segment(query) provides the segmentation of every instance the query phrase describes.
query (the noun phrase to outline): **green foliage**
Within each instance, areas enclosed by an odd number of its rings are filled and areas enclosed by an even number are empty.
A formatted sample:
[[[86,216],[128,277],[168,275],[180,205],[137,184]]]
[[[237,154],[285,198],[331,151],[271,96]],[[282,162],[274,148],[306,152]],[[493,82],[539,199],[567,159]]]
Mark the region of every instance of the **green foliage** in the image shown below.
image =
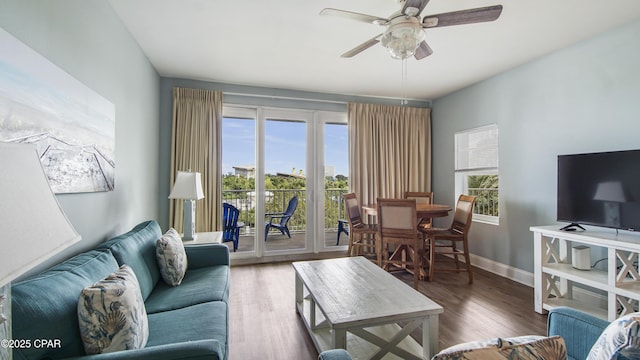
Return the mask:
[[[265,177],[265,190],[297,190],[306,189],[305,179],[301,178],[267,174]],[[255,190],[255,178],[248,178],[232,175],[224,175],[222,178],[222,186],[223,190],[244,190],[251,191]],[[338,175],[334,178],[330,177],[325,177],[325,189],[339,189],[348,190],[348,178],[342,175]]]
[[[335,179],[330,177],[326,177],[325,180],[325,189],[340,189],[347,190],[348,188],[348,178],[343,176],[344,175],[338,175]]]
[[[297,195],[299,201],[298,206],[288,225],[291,230],[297,229],[304,230],[306,226],[306,182],[304,178],[266,174],[265,179],[265,191],[271,192],[264,207],[266,213],[275,213],[284,211],[292,197]],[[222,179],[223,191],[223,199],[239,207],[241,211],[240,220],[247,226],[256,227],[255,210],[251,207],[247,192],[255,191],[255,179],[235,176],[236,175],[224,175]],[[338,174],[335,178],[325,177],[325,223],[329,226],[337,226],[337,219],[343,217],[344,205],[341,195],[348,191],[348,177]]]

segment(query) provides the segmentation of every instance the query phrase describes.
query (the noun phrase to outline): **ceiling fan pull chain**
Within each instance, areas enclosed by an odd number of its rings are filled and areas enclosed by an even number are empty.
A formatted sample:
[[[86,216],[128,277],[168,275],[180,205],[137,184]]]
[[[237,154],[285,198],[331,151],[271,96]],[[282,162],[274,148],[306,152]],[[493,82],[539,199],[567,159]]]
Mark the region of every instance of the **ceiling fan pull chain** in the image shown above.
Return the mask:
[[[402,72],[401,79],[402,77],[401,83],[402,81],[401,88],[402,88],[401,93],[402,100],[401,101],[401,105],[405,105],[408,104],[407,95],[406,97],[407,91],[407,58],[403,58],[405,59],[402,59]]]

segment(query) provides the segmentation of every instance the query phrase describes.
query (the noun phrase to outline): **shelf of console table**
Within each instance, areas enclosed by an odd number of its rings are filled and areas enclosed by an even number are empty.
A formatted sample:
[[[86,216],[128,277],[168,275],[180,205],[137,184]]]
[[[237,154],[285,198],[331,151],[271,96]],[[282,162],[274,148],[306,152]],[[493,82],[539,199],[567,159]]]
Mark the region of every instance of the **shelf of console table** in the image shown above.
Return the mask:
[[[570,306],[610,321],[625,314],[637,311],[640,301],[640,278],[637,262],[640,257],[640,236],[627,232],[619,232],[609,229],[588,229],[584,231],[569,232],[559,230],[562,225],[536,226],[529,228],[534,234],[534,268],[535,312],[542,313],[558,306]],[[593,269],[586,271],[573,268],[571,264],[571,248],[577,244],[606,250],[607,255],[606,270]],[[576,285],[596,293],[600,292],[606,294],[606,309],[588,304],[574,296],[573,291]]]

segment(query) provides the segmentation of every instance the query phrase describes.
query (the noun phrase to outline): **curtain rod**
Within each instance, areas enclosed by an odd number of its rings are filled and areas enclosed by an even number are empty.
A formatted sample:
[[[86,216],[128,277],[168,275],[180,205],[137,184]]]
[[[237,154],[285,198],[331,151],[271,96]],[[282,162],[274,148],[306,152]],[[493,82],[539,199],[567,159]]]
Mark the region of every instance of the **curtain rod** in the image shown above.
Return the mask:
[[[243,93],[239,93],[222,91],[224,95],[229,95],[243,97],[265,98],[274,99],[286,100],[303,101],[326,103],[346,105],[349,102],[345,101],[330,100],[320,99],[306,98],[286,96],[274,95],[253,94]]]

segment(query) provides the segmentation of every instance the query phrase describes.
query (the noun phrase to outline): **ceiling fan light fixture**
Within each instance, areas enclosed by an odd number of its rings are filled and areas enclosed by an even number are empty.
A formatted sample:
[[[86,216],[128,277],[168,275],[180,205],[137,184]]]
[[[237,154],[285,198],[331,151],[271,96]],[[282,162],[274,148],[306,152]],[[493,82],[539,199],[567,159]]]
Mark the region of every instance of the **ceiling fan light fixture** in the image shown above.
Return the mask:
[[[410,18],[409,21],[405,21],[389,26],[380,40],[382,45],[387,48],[392,58],[401,60],[413,56],[416,50],[424,39],[425,35],[420,25],[415,21],[410,21],[416,18]]]

